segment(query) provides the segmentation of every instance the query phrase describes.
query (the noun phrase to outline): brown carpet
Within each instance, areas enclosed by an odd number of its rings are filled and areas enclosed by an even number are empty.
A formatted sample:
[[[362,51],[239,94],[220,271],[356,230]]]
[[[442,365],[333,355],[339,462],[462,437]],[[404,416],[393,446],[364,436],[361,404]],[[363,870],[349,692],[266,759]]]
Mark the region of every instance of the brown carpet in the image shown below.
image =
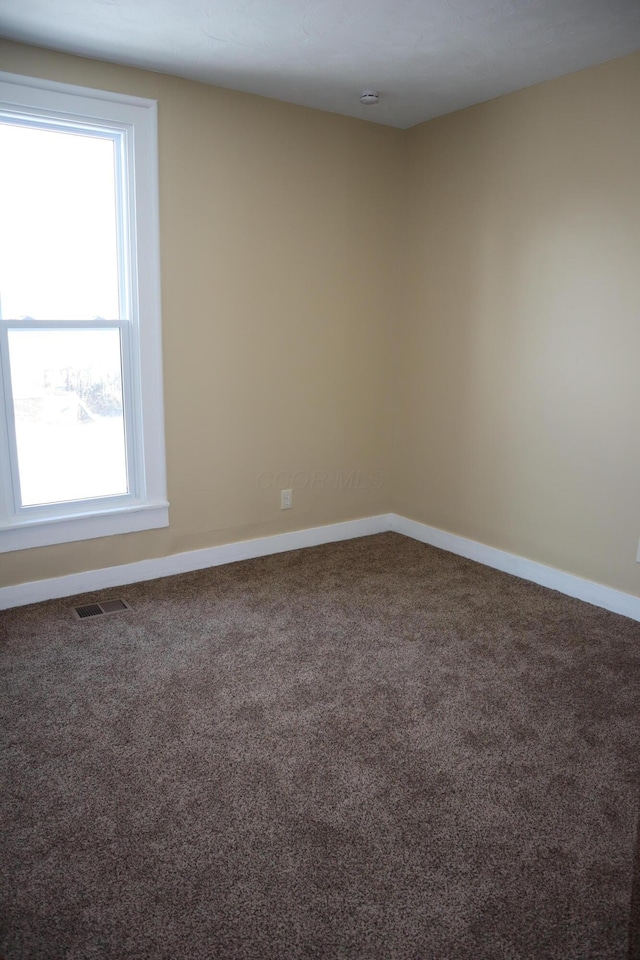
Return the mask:
[[[628,942],[629,940],[628,960],[640,960],[640,814],[636,830],[636,847],[633,870],[633,877],[630,901],[630,914]]]
[[[2,684],[2,920],[0,952],[8,960],[170,960],[334,958],[396,960],[482,960],[486,958],[625,958],[638,956],[638,884],[632,896],[640,772],[640,624],[401,537],[385,534],[84,596],[82,600],[124,596],[135,610],[82,623],[72,622],[66,599],[0,613]]]

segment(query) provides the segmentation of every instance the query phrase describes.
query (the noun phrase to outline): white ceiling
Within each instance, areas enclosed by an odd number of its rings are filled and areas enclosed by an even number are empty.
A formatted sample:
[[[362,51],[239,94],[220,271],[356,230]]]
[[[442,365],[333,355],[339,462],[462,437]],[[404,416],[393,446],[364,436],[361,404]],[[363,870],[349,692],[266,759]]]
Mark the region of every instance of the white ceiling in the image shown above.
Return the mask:
[[[404,128],[433,117],[640,49],[640,0],[0,0],[0,36],[78,54],[150,69]],[[358,98],[363,89],[379,90],[380,103],[364,108]]]

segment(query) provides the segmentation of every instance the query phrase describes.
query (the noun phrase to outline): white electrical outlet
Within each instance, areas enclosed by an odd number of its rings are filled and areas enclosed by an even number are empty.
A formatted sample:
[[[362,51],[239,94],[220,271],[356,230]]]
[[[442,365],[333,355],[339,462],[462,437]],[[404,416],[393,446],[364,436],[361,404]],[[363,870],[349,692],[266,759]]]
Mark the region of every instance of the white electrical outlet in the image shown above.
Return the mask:
[[[636,561],[640,563],[640,543],[639,541],[638,549],[636,557]]]
[[[281,509],[292,509],[292,492],[291,488],[286,490],[281,490]]]

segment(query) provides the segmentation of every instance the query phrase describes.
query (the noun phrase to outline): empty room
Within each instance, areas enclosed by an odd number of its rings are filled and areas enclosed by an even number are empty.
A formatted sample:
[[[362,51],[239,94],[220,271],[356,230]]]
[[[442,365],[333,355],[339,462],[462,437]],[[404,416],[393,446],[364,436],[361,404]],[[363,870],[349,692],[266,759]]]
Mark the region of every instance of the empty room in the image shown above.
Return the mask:
[[[0,0],[0,960],[640,960],[640,6],[633,0],[381,0],[375,3],[203,0]]]

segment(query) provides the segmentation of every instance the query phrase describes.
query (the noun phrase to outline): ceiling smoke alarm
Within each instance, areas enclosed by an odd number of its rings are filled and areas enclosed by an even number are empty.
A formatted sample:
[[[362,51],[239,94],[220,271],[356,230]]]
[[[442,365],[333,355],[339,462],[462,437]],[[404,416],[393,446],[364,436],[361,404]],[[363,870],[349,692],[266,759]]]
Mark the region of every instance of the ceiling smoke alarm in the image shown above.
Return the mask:
[[[368,105],[377,104],[379,101],[379,94],[374,91],[367,91],[362,92],[360,96],[360,102],[364,105]]]

